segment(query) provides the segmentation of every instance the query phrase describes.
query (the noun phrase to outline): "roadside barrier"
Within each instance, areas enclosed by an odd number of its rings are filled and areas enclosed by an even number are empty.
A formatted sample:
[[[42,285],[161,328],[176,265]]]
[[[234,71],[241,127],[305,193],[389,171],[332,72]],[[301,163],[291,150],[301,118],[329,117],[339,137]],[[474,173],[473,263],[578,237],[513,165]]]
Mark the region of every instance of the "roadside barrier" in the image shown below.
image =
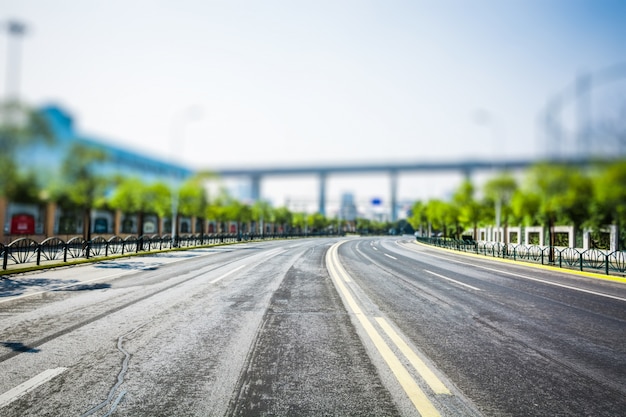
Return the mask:
[[[51,237],[39,242],[29,238],[19,238],[6,245],[0,244],[0,257],[3,271],[12,265],[29,264],[40,265],[48,263],[65,263],[78,259],[86,259],[144,252],[162,251],[177,248],[189,248],[234,243],[236,242],[326,236],[338,236],[335,234],[301,233],[303,234],[195,234],[176,236],[173,240],[171,235],[135,236],[122,237],[114,236],[106,239],[100,235],[88,241],[80,237],[75,237],[65,241],[57,237]]]
[[[491,242],[479,242],[467,240],[459,240],[453,239],[417,237],[417,241],[436,246],[465,252],[469,252],[486,256],[536,263],[583,271],[602,272],[607,275],[613,274],[626,274],[626,252],[620,251],[609,252],[597,249],[583,249],[532,245],[530,246],[518,244]]]

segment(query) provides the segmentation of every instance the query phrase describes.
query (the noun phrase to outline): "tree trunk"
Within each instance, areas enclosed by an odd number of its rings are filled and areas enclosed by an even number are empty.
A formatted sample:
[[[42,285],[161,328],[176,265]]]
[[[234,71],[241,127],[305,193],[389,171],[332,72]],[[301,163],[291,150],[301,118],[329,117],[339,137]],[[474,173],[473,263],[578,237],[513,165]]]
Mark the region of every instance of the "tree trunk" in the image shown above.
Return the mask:
[[[86,241],[90,241],[91,239],[91,209],[87,207],[84,211],[83,216],[84,221],[83,224],[83,237]]]

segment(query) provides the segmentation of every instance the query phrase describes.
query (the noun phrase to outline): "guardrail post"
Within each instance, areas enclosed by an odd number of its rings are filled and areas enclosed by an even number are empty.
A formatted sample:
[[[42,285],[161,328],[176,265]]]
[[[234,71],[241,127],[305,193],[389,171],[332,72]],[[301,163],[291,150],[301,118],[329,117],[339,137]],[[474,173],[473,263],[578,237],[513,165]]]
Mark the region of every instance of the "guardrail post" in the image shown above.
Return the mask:
[[[86,259],[89,259],[90,257],[90,249],[91,241],[87,241],[85,247],[85,253]]]
[[[562,268],[562,251],[559,251],[559,268]]]
[[[38,266],[40,265],[41,251],[41,244],[38,244],[37,247],[37,256],[36,265]]]
[[[582,273],[583,269],[583,253],[580,253],[580,270]]]
[[[7,269],[8,261],[8,253],[10,249],[10,248],[6,246],[4,247],[3,262],[3,270],[5,270]]]
[[[64,244],[64,251],[63,262],[66,263],[67,261],[68,245],[68,244],[66,241]]]
[[[606,275],[609,275],[609,255],[607,254],[605,254],[605,271]]]

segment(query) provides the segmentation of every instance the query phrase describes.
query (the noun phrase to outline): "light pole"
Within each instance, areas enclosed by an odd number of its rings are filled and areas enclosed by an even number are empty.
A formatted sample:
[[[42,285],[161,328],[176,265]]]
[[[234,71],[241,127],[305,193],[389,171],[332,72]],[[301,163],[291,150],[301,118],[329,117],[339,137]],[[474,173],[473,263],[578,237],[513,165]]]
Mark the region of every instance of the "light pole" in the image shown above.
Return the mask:
[[[170,138],[171,154],[172,161],[176,162],[175,154],[182,156],[182,151],[184,143],[185,131],[186,123],[199,120],[202,116],[202,107],[195,105],[187,108],[185,110],[174,115],[171,124]],[[177,230],[178,226],[177,222],[179,201],[179,182],[178,173],[176,170],[172,176],[172,218],[171,222],[172,234],[172,247],[176,247]],[[183,175],[181,171],[181,180]]]
[[[505,140],[503,130],[501,126],[490,112],[484,109],[479,109],[474,114],[474,119],[477,124],[490,127],[492,132],[492,163],[496,163],[498,146],[499,142],[505,143]],[[495,241],[498,242],[502,242],[503,238],[503,234],[500,229],[501,225],[502,195],[497,195],[495,203],[495,220],[496,224]]]
[[[20,61],[20,53],[19,44],[20,38],[26,34],[26,25],[16,20],[9,20],[3,25],[6,30],[8,35],[7,46],[7,57],[5,93],[8,101],[14,100],[18,100],[19,96],[19,83]]]

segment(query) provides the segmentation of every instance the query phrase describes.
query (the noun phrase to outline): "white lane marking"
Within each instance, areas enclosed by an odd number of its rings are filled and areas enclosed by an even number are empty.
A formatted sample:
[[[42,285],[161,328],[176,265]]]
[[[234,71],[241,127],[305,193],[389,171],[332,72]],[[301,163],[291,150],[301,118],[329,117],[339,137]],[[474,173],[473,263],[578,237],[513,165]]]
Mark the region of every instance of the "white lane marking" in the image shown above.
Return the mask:
[[[464,283],[459,281],[433,272],[428,270],[423,270],[426,272],[430,274],[438,277],[455,283],[469,288],[475,290],[480,291],[482,290],[478,288]]]
[[[394,259],[392,260],[397,260],[397,258],[386,253],[384,255],[389,258]]]
[[[247,265],[243,265],[234,269],[215,279],[209,282],[212,284],[213,284],[225,278],[241,269],[245,267]]]
[[[378,251],[378,248],[374,246],[372,248],[377,251]]]
[[[476,266],[476,267],[517,277],[546,284],[559,287],[590,294],[613,299],[626,302],[626,298],[611,295],[590,290],[588,290],[563,284],[553,282],[537,278],[535,278],[519,274],[495,269],[481,266]]]
[[[49,369],[45,371],[12,389],[1,395],[0,396],[0,408],[5,406],[20,398],[38,387],[54,378],[67,370],[67,368],[59,367],[60,368]]]
[[[432,257],[459,264],[466,265],[494,272],[517,277],[550,285],[590,294],[626,302],[626,298],[620,297],[585,289],[563,284],[553,282],[520,274],[474,264],[451,259],[444,257],[431,254],[426,255]],[[565,269],[562,273],[568,273]],[[490,259],[484,259],[487,261]],[[554,272],[560,272],[559,270]]]
[[[278,249],[271,250],[267,252],[264,256],[274,256],[282,253],[286,251],[285,249],[281,248],[276,248]]]

